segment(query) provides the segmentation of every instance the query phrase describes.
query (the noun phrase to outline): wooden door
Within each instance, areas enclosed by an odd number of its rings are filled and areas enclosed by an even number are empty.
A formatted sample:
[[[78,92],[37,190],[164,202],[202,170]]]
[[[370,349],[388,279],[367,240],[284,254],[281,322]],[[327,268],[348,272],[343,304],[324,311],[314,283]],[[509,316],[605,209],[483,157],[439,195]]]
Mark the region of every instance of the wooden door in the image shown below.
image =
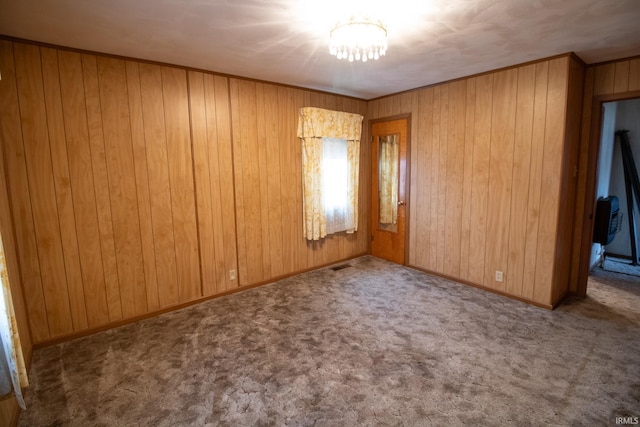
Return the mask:
[[[407,207],[407,148],[408,118],[373,123],[372,128],[372,190],[371,255],[401,264],[405,264],[405,226]]]

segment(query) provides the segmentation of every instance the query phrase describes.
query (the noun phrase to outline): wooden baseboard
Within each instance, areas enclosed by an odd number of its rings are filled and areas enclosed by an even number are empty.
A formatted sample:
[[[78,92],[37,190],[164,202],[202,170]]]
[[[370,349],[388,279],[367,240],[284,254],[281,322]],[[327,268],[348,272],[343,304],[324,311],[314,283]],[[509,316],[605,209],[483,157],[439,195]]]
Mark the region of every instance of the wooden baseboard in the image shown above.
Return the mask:
[[[426,269],[416,266],[408,264],[407,267],[412,268],[425,273],[440,277],[483,290],[502,296],[542,308],[549,310],[553,310],[557,306],[555,305],[545,304],[532,300],[514,295],[501,291],[458,278]]]
[[[18,424],[20,412],[21,410],[14,396],[1,401],[0,402],[0,425],[10,427],[16,427]]]
[[[328,263],[271,278],[265,281],[243,286],[223,292],[183,303],[175,305],[120,321],[114,322],[101,326],[67,334],[33,344],[33,348],[37,349],[53,345],[91,335],[111,329],[150,318],[187,307],[214,299],[226,296],[268,284],[307,272],[343,262],[366,255],[367,251],[355,255]]]

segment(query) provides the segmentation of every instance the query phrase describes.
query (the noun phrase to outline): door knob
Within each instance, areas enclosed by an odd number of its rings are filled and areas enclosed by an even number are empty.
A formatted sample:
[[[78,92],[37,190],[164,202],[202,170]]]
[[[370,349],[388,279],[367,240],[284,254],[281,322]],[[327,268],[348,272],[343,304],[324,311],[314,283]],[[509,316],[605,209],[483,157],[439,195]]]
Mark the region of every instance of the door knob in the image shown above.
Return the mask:
[[[398,206],[402,206],[406,204],[405,203],[404,201],[398,201]]]

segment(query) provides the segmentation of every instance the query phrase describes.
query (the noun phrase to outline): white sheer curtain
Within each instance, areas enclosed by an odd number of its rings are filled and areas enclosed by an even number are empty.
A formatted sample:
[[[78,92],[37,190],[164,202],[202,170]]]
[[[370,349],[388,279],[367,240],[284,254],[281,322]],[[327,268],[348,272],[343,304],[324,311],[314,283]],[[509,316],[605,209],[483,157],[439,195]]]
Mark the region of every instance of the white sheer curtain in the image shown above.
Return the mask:
[[[5,396],[13,393],[20,407],[25,410],[25,405],[21,391],[22,387],[26,387],[28,383],[22,351],[18,334],[17,323],[13,307],[10,289],[9,282],[1,236],[0,237],[0,282],[2,290],[0,296],[0,396]]]
[[[398,173],[399,159],[397,135],[389,135],[380,138],[379,157],[380,155],[379,174],[379,222],[382,224],[397,224],[398,182]]]
[[[355,228],[353,207],[349,200],[349,182],[350,166],[347,155],[347,140],[336,138],[323,138],[323,188],[324,208],[326,215],[326,233],[330,234],[342,231],[352,232]]]

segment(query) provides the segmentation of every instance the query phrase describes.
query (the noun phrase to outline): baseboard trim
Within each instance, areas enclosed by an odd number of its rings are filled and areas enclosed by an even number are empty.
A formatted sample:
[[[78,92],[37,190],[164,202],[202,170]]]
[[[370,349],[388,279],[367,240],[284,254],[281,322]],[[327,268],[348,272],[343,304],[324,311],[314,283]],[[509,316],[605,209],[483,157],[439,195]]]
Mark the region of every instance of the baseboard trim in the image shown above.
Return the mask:
[[[178,310],[197,304],[269,284],[281,280],[311,271],[347,261],[363,256],[368,255],[366,251],[352,256],[298,271],[274,277],[267,280],[236,288],[190,301],[167,307],[141,315],[107,324],[101,326],[67,334],[33,344],[33,349],[35,350],[73,340],[123,326],[170,312]]]
[[[558,306],[555,305],[545,304],[532,300],[514,295],[469,281],[458,278],[413,265],[407,264],[406,266],[413,269],[432,275],[440,277],[489,292],[535,306],[543,309],[552,310]]]

